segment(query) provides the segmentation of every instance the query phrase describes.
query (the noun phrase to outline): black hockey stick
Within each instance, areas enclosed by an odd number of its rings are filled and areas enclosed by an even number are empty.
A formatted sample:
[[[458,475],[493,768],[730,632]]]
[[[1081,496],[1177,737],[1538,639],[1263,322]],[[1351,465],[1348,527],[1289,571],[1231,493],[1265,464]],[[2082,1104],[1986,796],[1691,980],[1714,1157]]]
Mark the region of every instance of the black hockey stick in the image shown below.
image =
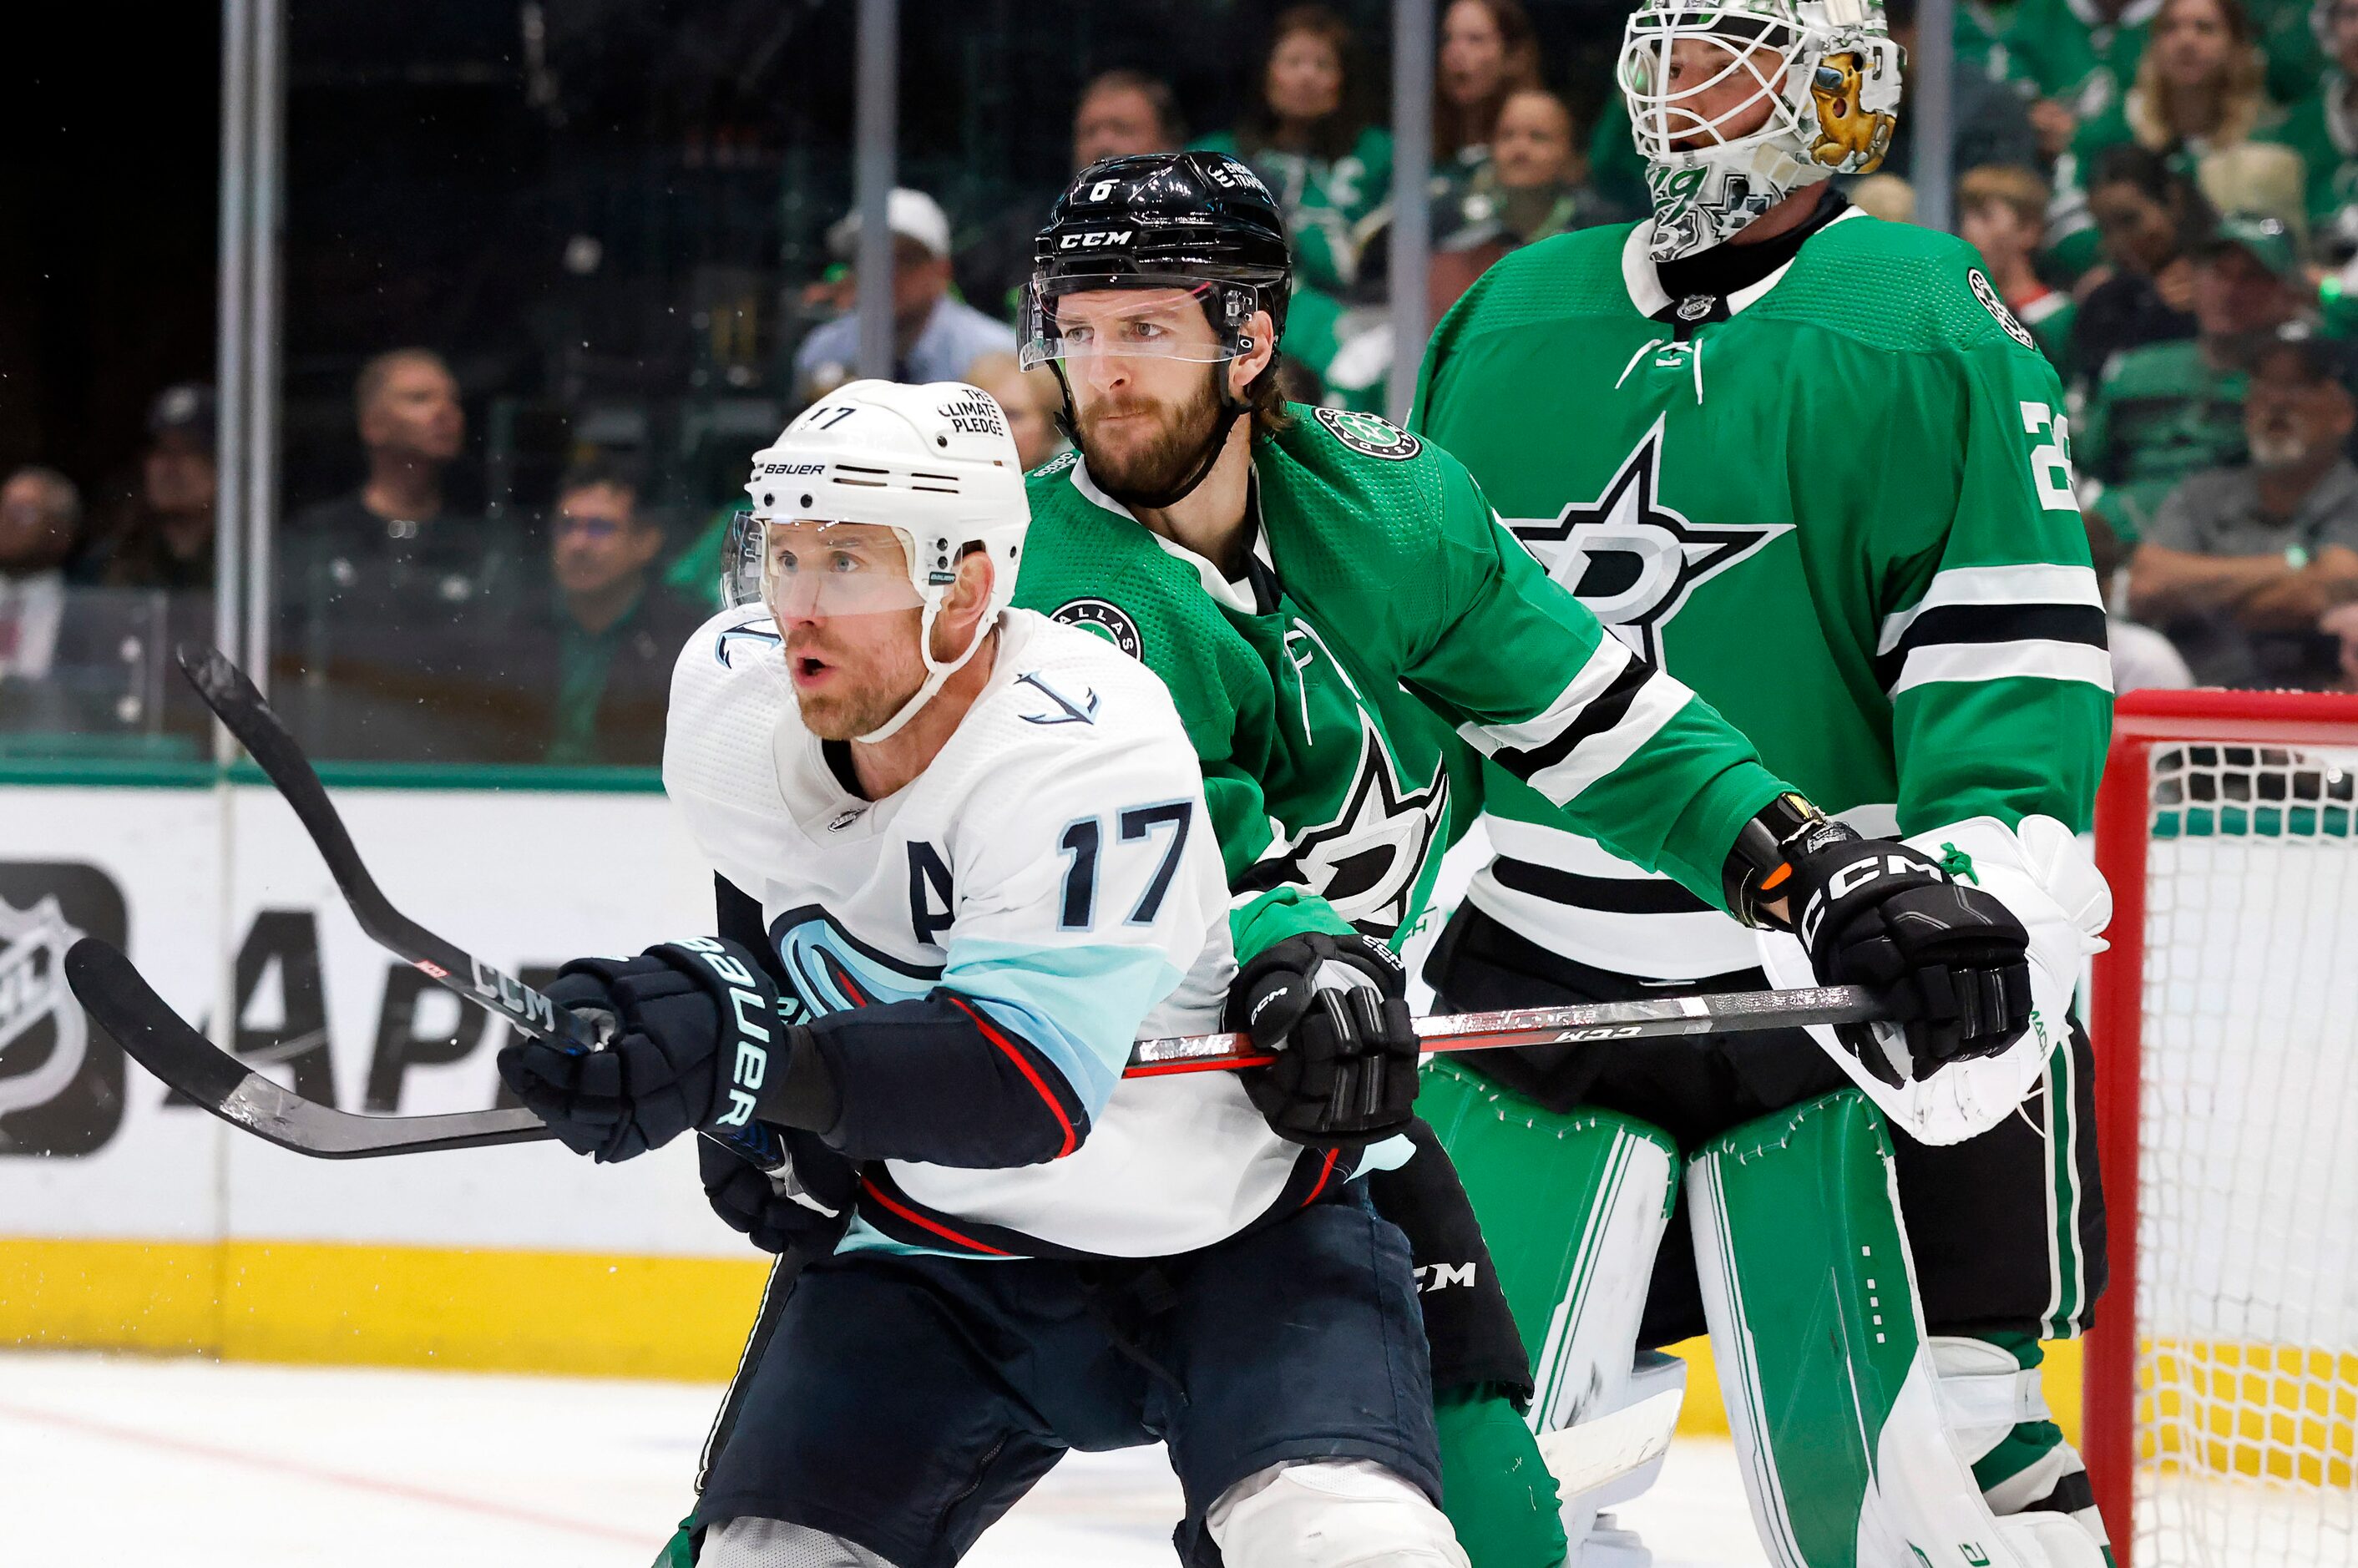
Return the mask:
[[[553,1003],[546,997],[408,918],[392,905],[368,871],[309,759],[242,670],[217,649],[185,642],[176,651],[177,663],[201,697],[247,751],[298,818],[329,868],[354,917],[367,935],[443,987],[503,1019],[526,1034],[559,1045],[592,1051],[602,1043],[598,1023]]]
[[[287,1149],[322,1158],[360,1158],[538,1141],[553,1135],[530,1110],[519,1108],[414,1117],[358,1115],[302,1098],[250,1069],[182,1021],[121,952],[99,938],[84,937],[68,951],[64,966],[70,988],[93,1018],[152,1074],[214,1114]],[[1417,1021],[1425,1050],[1437,1052],[1547,1044],[1578,1044],[1869,1021],[1877,1013],[1862,988],[1844,987],[1433,1017]],[[1135,1047],[1126,1077],[1224,1069],[1264,1062],[1240,1036],[1222,1033],[1142,1041]]]
[[[100,938],[83,937],[69,950],[63,962],[67,979],[78,1000],[128,1054],[159,1079],[209,1111],[273,1143],[316,1158],[348,1159],[539,1141],[554,1136],[529,1110],[516,1108],[412,1117],[372,1117],[348,1113],[303,1098],[247,1067],[189,1026],[157,994],[123,953]]]

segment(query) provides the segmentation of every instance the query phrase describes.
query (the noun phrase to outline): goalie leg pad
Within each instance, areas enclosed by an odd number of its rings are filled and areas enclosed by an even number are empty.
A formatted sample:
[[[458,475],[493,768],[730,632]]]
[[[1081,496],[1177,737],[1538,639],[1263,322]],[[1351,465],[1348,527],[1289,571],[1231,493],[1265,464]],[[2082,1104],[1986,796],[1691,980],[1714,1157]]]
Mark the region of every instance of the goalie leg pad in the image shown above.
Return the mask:
[[[2083,1464],[2053,1421],[2043,1395],[2039,1368],[2043,1355],[2037,1341],[2023,1334],[1987,1337],[1934,1336],[1930,1340],[1951,1440],[1971,1466],[1989,1507],[2006,1530],[2038,1541],[2046,1558],[2059,1563],[2102,1563],[2110,1544]]]
[[[1228,1487],[1207,1509],[1205,1524],[1228,1568],[1469,1568],[1448,1520],[1422,1490],[1386,1466],[1366,1460],[1287,1461],[1258,1471]]]
[[[1951,1441],[1900,1218],[1891,1151],[1881,1117],[1857,1092],[1847,1090],[1750,1123],[1699,1152],[1687,1169],[1689,1209],[1704,1302],[1743,1478],[1763,1545],[1780,1568],[1838,1563],[1920,1564],[1927,1568],[2044,1568],[1998,1529],[1966,1462]]]
[[[1671,1211],[1675,1146],[1666,1133],[1634,1119],[1600,1111],[1555,1113],[1443,1059],[1428,1063],[1419,1108],[1449,1152],[1477,1214],[1495,1267],[1531,1357],[1537,1387],[1531,1411],[1535,1430],[1552,1431],[1615,1409],[1627,1380],[1656,1251]]]

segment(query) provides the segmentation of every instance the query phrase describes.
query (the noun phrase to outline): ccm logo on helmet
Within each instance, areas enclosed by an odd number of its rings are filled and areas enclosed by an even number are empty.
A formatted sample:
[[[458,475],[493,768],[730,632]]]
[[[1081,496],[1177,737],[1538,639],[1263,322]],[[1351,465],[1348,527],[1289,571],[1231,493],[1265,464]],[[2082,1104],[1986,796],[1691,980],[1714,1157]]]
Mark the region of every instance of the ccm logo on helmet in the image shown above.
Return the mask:
[[[1844,898],[1881,875],[1898,877],[1919,876],[1936,881],[1942,880],[1934,868],[1897,855],[1887,857],[1871,854],[1839,869],[1829,878],[1823,892],[1813,896],[1804,912],[1799,933],[1804,946],[1813,946],[1815,934],[1828,900]]]
[[[682,940],[676,946],[698,954],[728,989],[737,1030],[728,1108],[717,1118],[717,1126],[745,1126],[751,1123],[759,1091],[766,1076],[771,1033],[759,1020],[765,1010],[765,1001],[755,986],[754,978],[715,940],[699,937]]]
[[[1107,230],[1084,232],[1062,236],[1059,241],[1059,249],[1093,248],[1128,243],[1134,236],[1134,230]]]

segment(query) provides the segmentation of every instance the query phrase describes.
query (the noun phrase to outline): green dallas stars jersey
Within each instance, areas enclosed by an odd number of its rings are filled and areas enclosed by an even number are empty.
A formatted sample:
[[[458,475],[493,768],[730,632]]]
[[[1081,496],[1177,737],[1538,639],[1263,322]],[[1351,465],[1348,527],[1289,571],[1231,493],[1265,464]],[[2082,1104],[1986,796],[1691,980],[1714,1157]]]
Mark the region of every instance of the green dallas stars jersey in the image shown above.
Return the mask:
[[[1812,236],[1787,267],[1678,327],[1646,253],[1647,225],[1589,230],[1526,248],[1492,267],[1436,329],[1420,384],[1416,426],[1462,458],[1517,536],[1620,638],[1713,703],[1815,803],[1871,834],[1920,831],[1986,813],[2011,825],[2035,812],[2085,828],[2109,731],[2109,672],[2103,612],[2071,487],[2060,384],[1960,241],[1851,212]],[[1477,907],[1542,946],[1598,968],[1641,977],[1693,979],[1755,967],[1751,934],[1678,888],[1569,833],[1516,781],[1490,769],[1487,824],[1497,855],[1468,892]]]
[[[1738,829],[1784,786],[1759,765],[1749,744],[1681,685],[1635,661],[1499,527],[1480,492],[1454,458],[1371,416],[1293,406],[1290,428],[1255,440],[1257,525],[1243,581],[1152,534],[1095,485],[1075,453],[1044,467],[1029,479],[1033,516],[1015,602],[1102,634],[1153,668],[1169,687],[1202,762],[1207,801],[1238,899],[1233,924],[1240,957],[1303,929],[1341,930],[1336,916],[1384,939],[1399,941],[1422,913],[1449,838],[1453,759],[1471,766],[1450,730],[1530,784],[1533,809],[1717,902],[1724,861]]]

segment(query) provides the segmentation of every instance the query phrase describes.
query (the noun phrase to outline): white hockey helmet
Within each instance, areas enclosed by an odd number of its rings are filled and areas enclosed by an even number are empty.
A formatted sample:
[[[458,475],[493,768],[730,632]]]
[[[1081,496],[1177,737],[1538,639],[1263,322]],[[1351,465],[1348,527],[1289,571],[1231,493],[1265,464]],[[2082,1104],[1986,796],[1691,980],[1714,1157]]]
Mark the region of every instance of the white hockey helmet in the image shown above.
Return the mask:
[[[1879,166],[1890,142],[1901,93],[1902,51],[1887,34],[1880,0],[1645,0],[1628,20],[1617,75],[1629,112],[1636,147],[1647,162],[1655,221],[1650,250],[1657,262],[1675,259],[1722,243],[1791,193],[1836,173],[1865,173]],[[1766,120],[1754,128],[1731,135],[1725,128],[1754,117],[1765,104]]]
[[[773,446],[754,454],[747,489],[752,506],[731,529],[724,572],[724,596],[731,605],[764,601],[775,610],[792,578],[803,585],[791,590],[838,595],[839,606],[858,599],[869,609],[921,609],[920,653],[928,674],[919,690],[882,726],[859,739],[878,741],[899,730],[979,648],[1000,615],[1012,601],[1029,513],[1022,466],[1003,410],[988,393],[960,382],[910,384],[864,379],[846,384],[823,397],[791,422]],[[772,524],[796,524],[878,525],[897,533],[905,556],[905,579],[879,584],[851,577],[823,584],[771,547]],[[983,550],[994,577],[986,613],[968,647],[945,662],[934,656],[931,635],[942,603],[969,547]]]

